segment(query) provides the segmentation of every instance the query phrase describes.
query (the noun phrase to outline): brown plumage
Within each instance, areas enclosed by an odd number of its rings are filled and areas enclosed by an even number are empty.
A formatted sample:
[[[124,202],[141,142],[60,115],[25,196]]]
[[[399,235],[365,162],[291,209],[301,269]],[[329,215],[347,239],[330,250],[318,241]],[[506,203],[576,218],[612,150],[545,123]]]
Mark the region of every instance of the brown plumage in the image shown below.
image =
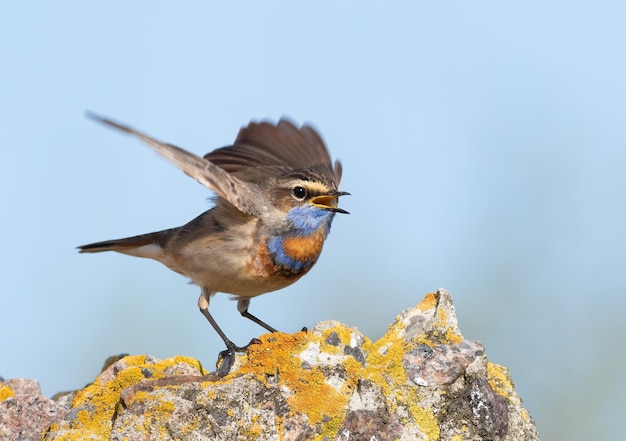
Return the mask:
[[[275,330],[248,312],[249,298],[287,286],[309,271],[318,258],[335,213],[347,213],[337,206],[338,197],[348,193],[337,191],[343,169],[338,161],[333,165],[322,139],[314,129],[306,125],[299,128],[287,120],[281,120],[275,125],[267,122],[253,123],[241,129],[233,145],[217,149],[201,157],[170,144],[163,143],[127,126],[90,114],[91,118],[140,138],[158,153],[180,168],[188,175],[217,193],[215,206],[183,226],[121,239],[105,241],[79,246],[80,252],[87,253],[113,250],[124,254],[155,259],[178,273],[185,275],[202,288],[199,308],[225,342],[231,354],[239,349],[224,334],[208,311],[209,298],[217,292],[231,293],[237,300],[240,313],[271,331]]]

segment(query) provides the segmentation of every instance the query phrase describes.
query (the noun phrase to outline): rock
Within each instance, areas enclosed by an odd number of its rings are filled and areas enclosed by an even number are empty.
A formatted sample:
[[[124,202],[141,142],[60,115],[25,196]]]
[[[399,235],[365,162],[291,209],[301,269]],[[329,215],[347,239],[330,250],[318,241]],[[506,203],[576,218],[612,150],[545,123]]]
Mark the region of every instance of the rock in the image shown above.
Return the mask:
[[[533,419],[523,407],[506,369],[488,361],[481,343],[464,339],[458,328],[453,304],[448,292],[441,290],[427,295],[416,307],[403,312],[380,340],[373,342],[356,330],[332,321],[320,323],[312,330],[291,335],[279,333],[261,335],[259,344],[251,345],[247,353],[237,356],[229,374],[222,378],[205,371],[198,361],[183,356],[162,360],[147,356],[129,356],[112,362],[90,385],[76,392],[65,405],[57,403],[46,424],[36,425],[46,440],[90,439],[95,440],[306,440],[539,440]],[[0,433],[20,440],[7,418],[0,419]],[[15,399],[16,394],[0,402],[0,416],[5,414],[9,401]]]
[[[61,420],[69,411],[69,402],[63,403],[42,396],[39,383],[32,379],[11,379],[0,382],[0,440],[7,441],[20,441],[41,440],[42,433],[56,420]]]

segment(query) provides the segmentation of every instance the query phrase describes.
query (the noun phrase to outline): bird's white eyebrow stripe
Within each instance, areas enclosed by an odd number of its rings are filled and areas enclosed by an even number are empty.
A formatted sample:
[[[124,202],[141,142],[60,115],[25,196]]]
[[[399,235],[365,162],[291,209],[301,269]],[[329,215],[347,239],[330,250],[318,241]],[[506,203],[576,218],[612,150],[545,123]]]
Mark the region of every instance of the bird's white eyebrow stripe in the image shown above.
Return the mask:
[[[305,188],[311,192],[319,194],[325,194],[332,190],[322,183],[314,181],[301,179],[293,179],[285,182],[285,187],[292,188],[296,186],[301,186]]]

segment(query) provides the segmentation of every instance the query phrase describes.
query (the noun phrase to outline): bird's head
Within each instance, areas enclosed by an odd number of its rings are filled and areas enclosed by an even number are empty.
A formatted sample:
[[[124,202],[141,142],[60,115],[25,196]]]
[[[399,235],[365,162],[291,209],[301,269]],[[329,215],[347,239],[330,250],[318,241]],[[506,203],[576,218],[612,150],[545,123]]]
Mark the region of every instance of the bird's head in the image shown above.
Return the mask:
[[[338,190],[335,183],[324,174],[312,169],[291,172],[275,181],[271,192],[274,208],[284,216],[291,226],[308,231],[313,231],[324,225],[329,226],[335,213],[349,214],[346,210],[338,207],[338,201],[339,197],[350,193]]]

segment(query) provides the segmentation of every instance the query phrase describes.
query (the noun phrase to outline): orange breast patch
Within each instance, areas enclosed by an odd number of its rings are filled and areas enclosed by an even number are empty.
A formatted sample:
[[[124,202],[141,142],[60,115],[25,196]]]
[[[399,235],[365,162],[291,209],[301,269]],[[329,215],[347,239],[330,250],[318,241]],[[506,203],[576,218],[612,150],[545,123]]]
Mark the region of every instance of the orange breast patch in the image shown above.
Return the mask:
[[[283,250],[286,256],[293,260],[302,262],[305,261],[316,260],[322,250],[325,238],[323,234],[319,232],[317,232],[309,236],[293,237],[285,238],[283,242]]]

